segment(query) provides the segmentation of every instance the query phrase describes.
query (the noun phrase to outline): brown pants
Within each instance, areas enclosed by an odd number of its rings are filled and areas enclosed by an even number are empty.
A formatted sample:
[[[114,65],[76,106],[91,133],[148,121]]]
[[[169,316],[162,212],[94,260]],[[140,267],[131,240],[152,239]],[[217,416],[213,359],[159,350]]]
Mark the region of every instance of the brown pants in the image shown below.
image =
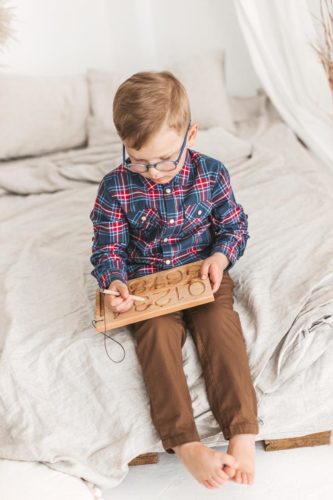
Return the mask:
[[[238,313],[233,310],[233,290],[234,284],[228,272],[224,271],[220,287],[214,295],[216,301],[134,323],[129,326],[136,339],[136,352],[143,371],[143,376],[150,400],[152,421],[161,439],[164,449],[169,453],[174,453],[171,447],[191,441],[200,441],[193,415],[191,398],[183,369],[182,348],[186,339],[186,325],[190,331],[196,347],[203,372],[208,400],[213,414],[220,426],[224,436],[228,440],[234,435],[243,433],[258,434],[257,409],[256,395],[252,383],[244,339]]]

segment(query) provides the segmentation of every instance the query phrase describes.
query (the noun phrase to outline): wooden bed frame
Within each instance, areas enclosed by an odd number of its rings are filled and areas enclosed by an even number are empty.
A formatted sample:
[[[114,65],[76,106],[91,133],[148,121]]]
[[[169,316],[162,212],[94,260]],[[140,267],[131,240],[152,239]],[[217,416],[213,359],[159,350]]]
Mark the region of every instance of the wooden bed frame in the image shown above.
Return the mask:
[[[298,437],[290,438],[268,440],[264,440],[265,451],[272,451],[295,448],[301,447],[316,446],[327,444],[330,444],[331,430],[322,432],[306,435]],[[158,452],[152,452],[150,453],[145,453],[138,456],[131,460],[128,465],[133,465],[154,464],[158,463]]]

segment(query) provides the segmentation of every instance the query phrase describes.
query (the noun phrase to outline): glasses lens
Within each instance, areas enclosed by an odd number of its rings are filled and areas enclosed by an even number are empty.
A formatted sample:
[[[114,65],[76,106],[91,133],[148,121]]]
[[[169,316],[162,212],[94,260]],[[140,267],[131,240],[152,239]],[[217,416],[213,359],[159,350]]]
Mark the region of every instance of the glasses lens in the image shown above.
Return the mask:
[[[130,163],[126,164],[126,167],[132,171],[137,172],[145,172],[146,170],[146,169],[145,165],[141,164]]]
[[[161,161],[156,164],[156,169],[160,171],[170,171],[175,169],[177,165],[175,161]],[[146,172],[146,166],[143,164],[130,163],[126,163],[125,166],[132,171],[143,173],[141,172]]]
[[[161,161],[156,164],[156,169],[162,171],[170,171],[175,169],[177,165],[176,162],[172,161]]]

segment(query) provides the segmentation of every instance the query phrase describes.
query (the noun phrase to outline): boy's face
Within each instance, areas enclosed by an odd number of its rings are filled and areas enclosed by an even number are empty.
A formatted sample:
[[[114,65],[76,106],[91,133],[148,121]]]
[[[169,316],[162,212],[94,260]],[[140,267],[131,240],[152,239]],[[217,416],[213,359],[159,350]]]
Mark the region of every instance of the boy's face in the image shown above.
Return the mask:
[[[185,135],[179,135],[177,131],[164,123],[158,132],[149,139],[147,143],[138,150],[128,147],[125,140],[124,144],[131,162],[154,163],[165,159],[176,160],[180,152]],[[139,174],[154,181],[154,182],[164,184],[170,182],[173,177],[182,169],[186,156],[187,148],[194,145],[197,133],[198,127],[197,123],[193,123],[190,128],[187,135],[187,140],[177,168],[171,171],[163,172],[150,167],[147,171]]]

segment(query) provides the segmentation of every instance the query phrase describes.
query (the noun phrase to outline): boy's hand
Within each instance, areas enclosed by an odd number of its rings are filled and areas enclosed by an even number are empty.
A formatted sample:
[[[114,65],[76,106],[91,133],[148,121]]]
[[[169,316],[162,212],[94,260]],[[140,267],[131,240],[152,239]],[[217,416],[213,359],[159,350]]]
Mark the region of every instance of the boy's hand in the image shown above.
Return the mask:
[[[212,256],[208,257],[203,263],[200,272],[202,279],[205,279],[208,274],[211,284],[212,288],[212,292],[215,293],[219,288],[222,281],[224,269],[229,265],[229,261],[227,257],[223,253],[219,252],[215,252]]]
[[[107,305],[111,310],[113,312],[119,312],[117,313],[125,312],[132,308],[133,304],[133,299],[129,297],[129,291],[127,285],[120,280],[113,280],[107,289],[111,290],[116,291],[121,295],[118,297],[110,295],[105,295],[105,300]]]

